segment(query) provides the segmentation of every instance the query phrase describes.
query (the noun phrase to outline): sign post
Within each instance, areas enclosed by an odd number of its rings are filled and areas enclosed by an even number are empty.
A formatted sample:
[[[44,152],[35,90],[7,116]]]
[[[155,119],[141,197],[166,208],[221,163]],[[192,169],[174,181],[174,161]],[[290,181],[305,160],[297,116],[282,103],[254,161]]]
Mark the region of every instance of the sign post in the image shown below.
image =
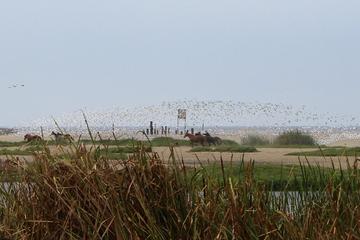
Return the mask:
[[[179,129],[179,124],[182,119],[184,122],[184,133],[186,130],[186,126],[187,128],[186,124],[187,116],[187,110],[185,109],[178,109],[177,124],[177,129]]]

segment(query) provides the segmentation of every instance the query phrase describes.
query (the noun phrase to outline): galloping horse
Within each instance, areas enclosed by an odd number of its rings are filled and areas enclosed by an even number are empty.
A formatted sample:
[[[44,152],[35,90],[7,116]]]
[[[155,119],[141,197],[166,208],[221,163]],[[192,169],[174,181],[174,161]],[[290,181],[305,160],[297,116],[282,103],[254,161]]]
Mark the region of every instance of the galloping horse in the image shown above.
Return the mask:
[[[27,134],[24,136],[24,140],[28,141],[26,142],[36,141],[40,141],[43,139],[38,135]]]
[[[217,137],[213,137],[206,131],[204,135],[207,139],[208,144],[209,142],[209,146],[212,144],[217,145],[221,145],[222,143],[222,142],[221,138]]]
[[[200,143],[203,147],[206,142],[207,144],[207,138],[205,136],[201,135],[195,135],[188,133],[186,133],[184,137],[184,138],[188,137],[191,143],[192,148],[195,142],[196,143]]]
[[[69,134],[63,134],[58,132],[56,133],[53,131],[52,130],[51,136],[54,136],[55,137],[55,141],[58,142],[65,140],[72,141],[73,139],[73,137]]]

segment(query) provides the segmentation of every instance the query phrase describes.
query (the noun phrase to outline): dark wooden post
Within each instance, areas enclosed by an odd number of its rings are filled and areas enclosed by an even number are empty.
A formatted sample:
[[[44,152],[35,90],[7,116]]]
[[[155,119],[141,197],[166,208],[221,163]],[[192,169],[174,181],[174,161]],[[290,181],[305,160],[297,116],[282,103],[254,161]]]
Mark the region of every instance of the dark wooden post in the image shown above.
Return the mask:
[[[150,121],[150,135],[153,135],[154,133],[153,123],[154,122]]]

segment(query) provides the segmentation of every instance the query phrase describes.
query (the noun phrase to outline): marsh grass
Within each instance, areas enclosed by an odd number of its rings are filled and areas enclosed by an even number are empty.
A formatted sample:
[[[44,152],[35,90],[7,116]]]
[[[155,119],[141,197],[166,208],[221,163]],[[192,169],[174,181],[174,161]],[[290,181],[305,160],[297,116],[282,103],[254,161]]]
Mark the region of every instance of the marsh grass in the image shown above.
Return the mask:
[[[170,160],[164,162],[157,153],[146,151],[147,147],[140,142],[135,151],[124,161],[117,161],[116,165],[101,153],[109,147],[93,143],[90,147],[80,143],[73,143],[67,151],[72,154],[66,159],[53,155],[44,143],[42,151],[34,151],[34,161],[27,165],[14,161],[11,170],[3,168],[3,175],[17,173],[17,181],[3,183],[0,187],[0,239],[7,239],[358,239],[360,235],[360,177],[357,161],[346,160],[341,169],[330,168],[326,169],[299,161],[299,167],[279,166],[275,167],[259,165],[239,159],[240,164],[225,164],[220,156],[218,164],[206,166],[199,161],[199,167],[193,168],[185,167],[183,159],[177,159],[174,148],[170,147]],[[274,175],[273,179],[268,180],[270,175]],[[274,187],[276,180],[278,185]]]

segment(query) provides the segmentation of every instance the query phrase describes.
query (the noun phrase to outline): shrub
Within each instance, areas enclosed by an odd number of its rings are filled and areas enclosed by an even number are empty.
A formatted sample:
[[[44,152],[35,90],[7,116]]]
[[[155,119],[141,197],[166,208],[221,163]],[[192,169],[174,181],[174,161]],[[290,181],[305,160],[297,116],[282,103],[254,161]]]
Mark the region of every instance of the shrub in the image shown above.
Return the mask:
[[[304,133],[299,130],[292,130],[290,131],[284,132],[279,135],[274,141],[274,144],[279,145],[316,145],[316,141],[315,140],[311,135],[307,134]]]

